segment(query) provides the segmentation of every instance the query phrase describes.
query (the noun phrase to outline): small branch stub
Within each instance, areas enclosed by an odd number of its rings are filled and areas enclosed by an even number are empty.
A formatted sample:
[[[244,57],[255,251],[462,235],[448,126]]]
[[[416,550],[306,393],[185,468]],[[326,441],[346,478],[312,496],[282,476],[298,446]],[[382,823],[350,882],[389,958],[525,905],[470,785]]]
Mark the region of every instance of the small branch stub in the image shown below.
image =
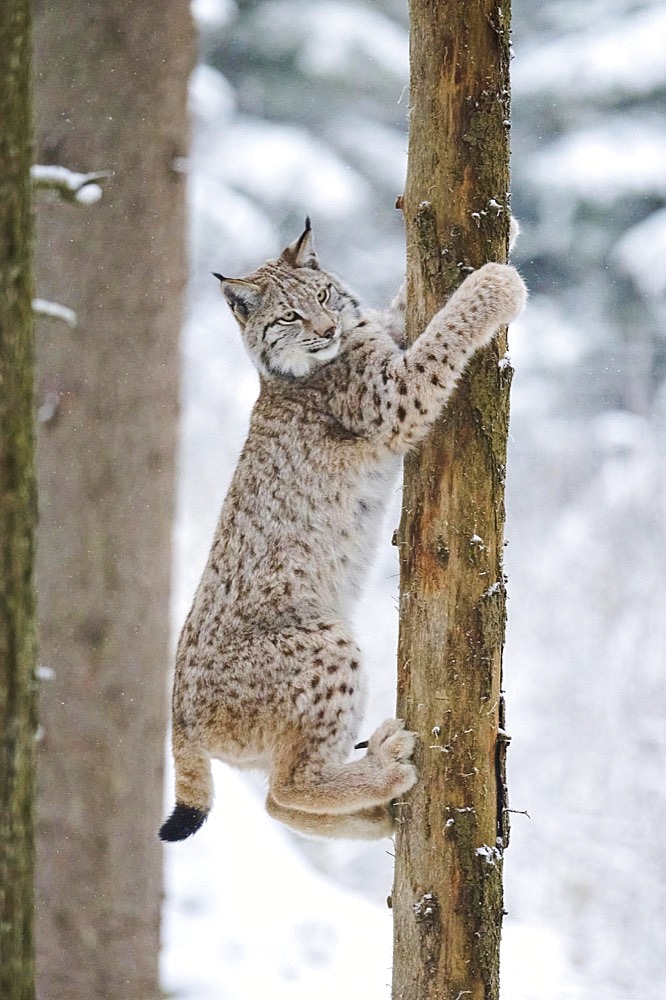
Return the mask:
[[[47,190],[57,192],[65,201],[88,205],[99,201],[103,193],[99,181],[105,180],[113,176],[113,171],[105,170],[85,173],[73,171],[60,165],[46,165],[36,164],[31,167],[30,176],[35,190]]]
[[[72,329],[76,328],[77,322],[77,317],[75,312],[70,308],[59,303],[37,298],[32,299],[32,310],[34,315],[41,318],[51,319],[62,322]]]

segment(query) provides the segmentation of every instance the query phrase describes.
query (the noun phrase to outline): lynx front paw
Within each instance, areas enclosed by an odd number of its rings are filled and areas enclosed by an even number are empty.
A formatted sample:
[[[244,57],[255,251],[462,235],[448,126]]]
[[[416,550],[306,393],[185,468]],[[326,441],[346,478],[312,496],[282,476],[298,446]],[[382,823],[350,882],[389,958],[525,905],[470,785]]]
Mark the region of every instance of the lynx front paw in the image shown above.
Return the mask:
[[[498,324],[503,325],[509,324],[520,314],[526,303],[528,294],[527,289],[519,273],[512,266],[488,262],[466,280],[473,281],[477,286],[478,294],[490,300]]]

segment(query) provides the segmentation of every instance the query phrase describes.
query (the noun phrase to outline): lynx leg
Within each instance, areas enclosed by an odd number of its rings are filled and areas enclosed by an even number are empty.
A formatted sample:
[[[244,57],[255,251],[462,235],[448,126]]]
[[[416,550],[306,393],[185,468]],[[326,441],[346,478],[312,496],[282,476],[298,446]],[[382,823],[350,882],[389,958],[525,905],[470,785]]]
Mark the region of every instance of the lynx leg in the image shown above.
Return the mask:
[[[357,762],[344,763],[326,754],[325,743],[309,742],[307,733],[301,732],[277,749],[270,784],[270,797],[278,806],[308,813],[336,815],[354,813],[389,803],[412,787],[417,777],[415,768],[409,761],[414,748],[415,734],[405,730],[402,720],[391,719],[383,723],[370,739],[366,755]]]
[[[286,808],[277,804],[269,793],[266,802],[266,809],[270,816],[300,833],[311,836],[330,838],[342,838],[372,840],[393,836],[395,821],[390,806],[384,805],[351,813],[338,815],[309,813],[295,809]]]
[[[213,790],[210,755],[174,732],[173,745],[174,762],[176,775],[176,804],[173,812],[161,827],[159,834],[163,841],[177,841],[185,839],[197,831],[204,823],[212,806]]]

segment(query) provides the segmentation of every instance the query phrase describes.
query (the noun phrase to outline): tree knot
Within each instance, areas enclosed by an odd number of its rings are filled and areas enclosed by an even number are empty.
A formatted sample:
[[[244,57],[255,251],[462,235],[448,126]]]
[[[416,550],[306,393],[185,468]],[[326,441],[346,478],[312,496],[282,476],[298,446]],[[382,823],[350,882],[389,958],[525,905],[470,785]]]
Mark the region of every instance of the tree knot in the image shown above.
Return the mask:
[[[413,904],[414,913],[417,921],[431,924],[437,920],[439,909],[439,904],[436,895],[432,892],[428,892],[423,894],[419,900]]]

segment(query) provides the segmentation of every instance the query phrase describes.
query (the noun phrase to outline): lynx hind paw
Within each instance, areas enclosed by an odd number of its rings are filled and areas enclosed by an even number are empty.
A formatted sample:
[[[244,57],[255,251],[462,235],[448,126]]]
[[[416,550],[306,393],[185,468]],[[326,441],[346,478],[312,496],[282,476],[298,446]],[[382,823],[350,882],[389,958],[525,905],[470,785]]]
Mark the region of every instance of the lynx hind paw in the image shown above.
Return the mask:
[[[410,761],[416,744],[416,733],[404,729],[404,721],[400,719],[389,719],[381,724],[369,740],[368,753],[379,756],[392,763],[406,763]]]
[[[392,837],[395,833],[397,810],[393,803],[393,799],[389,802],[363,811],[360,815],[364,820],[372,825],[371,831],[373,839],[379,839],[383,837]]]

